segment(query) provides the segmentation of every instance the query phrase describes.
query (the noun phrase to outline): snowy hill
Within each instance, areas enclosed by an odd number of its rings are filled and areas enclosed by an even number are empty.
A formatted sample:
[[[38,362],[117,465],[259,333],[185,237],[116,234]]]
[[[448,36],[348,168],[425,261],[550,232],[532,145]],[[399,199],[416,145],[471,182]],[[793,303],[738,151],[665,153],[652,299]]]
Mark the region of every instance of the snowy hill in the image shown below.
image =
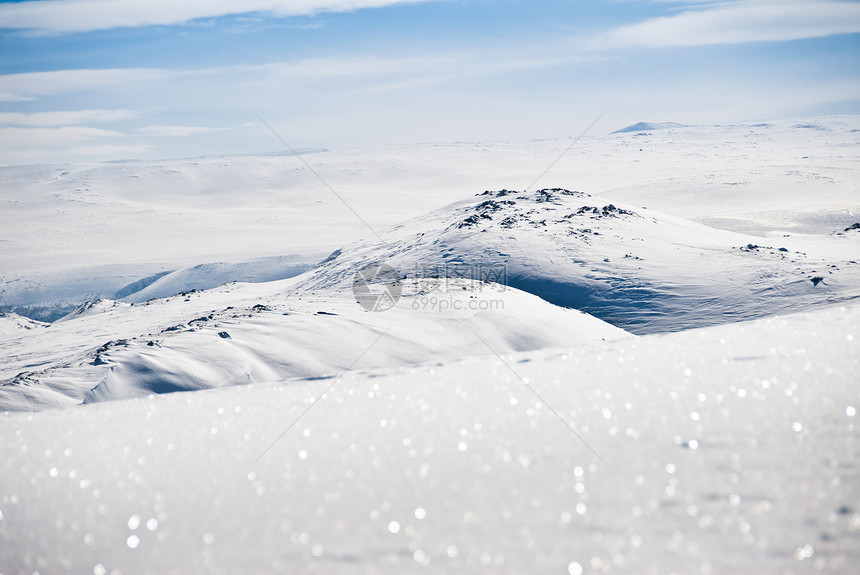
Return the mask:
[[[471,330],[475,330],[501,354],[562,345],[576,345],[630,337],[628,333],[578,311],[561,309],[523,292],[474,282],[446,292],[443,306],[431,305],[423,290],[431,284],[408,285],[398,306],[384,313],[371,313],[357,305],[352,295],[295,289],[291,280],[255,284],[230,284],[220,289],[190,293],[136,305],[108,300],[87,304],[58,322],[36,329],[8,331],[0,340],[0,410],[25,410],[74,405],[78,403],[282,380],[294,377],[328,377],[350,368],[350,363],[369,343],[380,340],[374,351],[363,356],[364,366],[391,367],[457,359],[490,353]]]
[[[131,303],[139,303],[154,299],[172,296],[186,291],[211,289],[232,282],[251,282],[258,283],[275,281],[296,276],[310,268],[312,264],[302,261],[299,257],[282,256],[276,257],[260,258],[246,262],[231,263],[225,262],[204,264],[160,274],[138,289],[125,289],[129,293],[118,292],[116,297]]]
[[[638,334],[675,331],[851,300],[860,296],[860,266],[849,258],[860,250],[860,233],[807,240],[784,239],[791,248],[752,244],[755,238],[704,226],[657,212],[559,188],[528,193],[505,190],[480,194],[383,232],[381,242],[360,242],[342,248],[312,270],[286,282],[263,282],[257,287],[233,284],[210,292],[188,291],[177,297],[131,306],[194,284],[191,277],[217,285],[238,267],[201,266],[165,275],[121,302],[102,300],[85,305],[45,329],[6,337],[0,379],[0,409],[23,409],[279,380],[284,378],[327,376],[349,367],[342,359],[378,337],[402,342],[392,353],[370,356],[374,367],[409,365],[486,353],[461,323],[479,328],[501,353],[623,337],[628,334],[597,319]],[[374,315],[356,305],[352,291],[357,269],[383,261],[410,280],[403,301],[388,314]],[[417,309],[431,301],[454,309],[482,303],[465,316]],[[257,269],[283,269],[282,259],[257,261]]]
[[[21,334],[21,330],[30,330],[45,327],[47,324],[14,314],[4,313],[0,315],[0,337],[4,337]]]
[[[299,285],[306,289],[346,288],[356,270],[373,262],[385,262],[407,276],[448,276],[500,281],[561,306],[582,310],[634,333],[672,331],[745,319],[808,306],[843,301],[860,296],[860,242],[857,237],[836,236],[814,240],[783,238],[768,245],[757,245],[762,239],[715,229],[650,210],[560,188],[527,193],[505,190],[483,193],[385,231],[380,242],[360,242],[339,250],[336,255],[319,266]],[[827,281],[812,283],[817,276]]]
[[[670,122],[657,123],[643,122],[640,122],[612,132],[614,134],[637,132],[643,132],[657,130],[663,130],[688,127],[686,125]]]

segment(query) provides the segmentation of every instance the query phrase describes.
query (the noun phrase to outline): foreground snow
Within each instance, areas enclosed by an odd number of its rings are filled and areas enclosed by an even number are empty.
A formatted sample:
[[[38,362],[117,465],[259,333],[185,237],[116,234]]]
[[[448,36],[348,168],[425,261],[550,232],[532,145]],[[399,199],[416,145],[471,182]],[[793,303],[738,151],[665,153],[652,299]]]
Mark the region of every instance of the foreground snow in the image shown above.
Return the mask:
[[[860,479],[857,466],[860,306],[856,305],[671,334],[418,367],[365,371],[363,359],[340,377],[155,396],[31,414],[10,412],[0,418],[4,431],[0,454],[0,559],[4,573],[368,572],[647,573],[848,573],[860,558]]]

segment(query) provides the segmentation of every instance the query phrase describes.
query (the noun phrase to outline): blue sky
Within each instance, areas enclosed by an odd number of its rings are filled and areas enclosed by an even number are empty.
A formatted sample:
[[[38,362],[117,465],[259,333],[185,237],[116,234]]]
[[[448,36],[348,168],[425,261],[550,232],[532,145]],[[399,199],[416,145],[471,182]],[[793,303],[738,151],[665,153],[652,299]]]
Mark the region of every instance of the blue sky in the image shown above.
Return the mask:
[[[338,148],[392,143],[530,139],[575,136],[605,110],[593,133],[605,133],[638,121],[673,121],[692,125],[825,114],[860,113],[860,3],[847,1],[767,0],[246,0],[27,0],[0,3],[0,164],[166,158],[276,151],[282,146],[257,120],[256,111],[294,147]]]

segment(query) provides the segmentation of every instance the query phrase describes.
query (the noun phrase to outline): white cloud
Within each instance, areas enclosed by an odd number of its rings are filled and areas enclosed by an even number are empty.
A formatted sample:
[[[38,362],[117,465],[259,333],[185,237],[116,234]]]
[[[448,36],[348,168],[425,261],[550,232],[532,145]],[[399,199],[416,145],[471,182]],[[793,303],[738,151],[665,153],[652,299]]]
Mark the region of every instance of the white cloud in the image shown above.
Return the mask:
[[[83,126],[66,126],[51,128],[22,128],[16,127],[0,128],[0,149],[10,149],[33,147],[41,147],[48,145],[53,148],[74,143],[107,138],[123,137],[121,133],[113,131]]]
[[[77,92],[93,91],[118,85],[152,84],[164,79],[171,73],[165,70],[142,68],[123,68],[119,69],[83,69],[0,75],[0,102],[35,100],[41,97],[61,95]]]
[[[30,126],[37,127],[48,127],[69,126],[77,124],[108,122],[129,118],[135,115],[132,111],[123,109],[107,110],[96,109],[92,110],[60,111],[43,112],[26,114],[22,113],[0,113],[0,125]]]
[[[147,143],[129,142],[127,136],[115,131],[83,126],[61,126],[59,127],[0,127],[0,156],[4,165],[20,163],[43,163],[52,162],[59,163],[82,160],[97,161],[144,155],[152,148]]]
[[[31,101],[35,99],[31,97],[26,97],[11,93],[6,93],[0,92],[0,103],[7,102],[16,102]]]
[[[145,153],[151,149],[151,146],[143,144],[144,145],[104,145],[82,146],[74,147],[63,151],[64,155],[66,154],[77,157],[96,158],[102,158],[105,160],[114,160],[117,158],[131,158],[137,155]]]
[[[155,136],[182,137],[220,132],[233,130],[239,128],[235,127],[216,128],[214,127],[188,126],[166,125],[151,125],[140,128],[140,131]]]
[[[616,28],[594,42],[596,47],[610,48],[636,46],[657,47],[680,46],[693,46],[771,41],[787,41],[843,34],[860,33],[860,4],[851,2],[827,2],[788,0],[742,0],[709,5],[672,16],[651,19],[635,24]]]
[[[443,53],[430,56],[412,57],[388,57],[362,56],[311,58],[288,62],[178,70],[147,68],[83,69],[0,75],[0,102],[32,100],[76,94],[107,94],[123,90],[128,98],[145,90],[163,93],[184,85],[183,91],[189,94],[193,86],[207,85],[221,95],[226,91],[242,91],[251,96],[257,87],[274,93],[300,84],[336,81],[342,85],[351,80],[364,79],[372,84],[361,88],[375,90],[390,83],[420,86],[458,78],[501,73],[508,71],[551,67],[577,60],[573,58],[536,58],[525,55],[499,57],[493,54],[475,53]]]
[[[59,149],[48,146],[41,148],[13,149],[3,151],[2,159],[0,165],[33,164],[47,164],[51,163],[62,164],[70,162],[90,162],[113,161],[119,158],[129,159],[142,157],[153,149],[147,145],[97,145],[95,146],[76,146]]]
[[[494,53],[470,52],[411,56],[351,56],[304,59],[288,62],[176,70],[146,68],[62,70],[0,76],[0,91],[17,99],[37,100],[42,112],[0,112],[0,136],[6,144],[3,161],[30,161],[34,157],[52,161],[66,154],[77,157],[80,150],[97,149],[134,152],[127,145],[157,145],[165,156],[190,156],[225,149],[251,150],[272,145],[266,133],[261,137],[241,123],[253,118],[252,108],[311,145],[323,145],[347,134],[367,134],[367,125],[351,126],[352,118],[389,117],[394,109],[435,101],[428,88],[494,75],[502,78],[506,71],[560,66],[558,58],[542,58],[519,54],[498,58]],[[410,91],[405,100],[398,91]],[[120,127],[107,123],[122,120]],[[119,133],[97,128],[117,129]],[[425,102],[416,104],[413,97]]]
[[[416,3],[430,0],[248,0],[241,2],[230,0],[31,0],[22,2],[0,4],[0,28],[29,30],[57,33],[81,32],[126,27],[181,24],[195,19],[261,12],[283,17],[315,14],[325,12],[341,12],[399,4]]]
[[[394,74],[454,65],[460,60],[449,58],[410,58],[346,57],[342,58],[314,58],[288,62],[181,70],[145,68],[80,69],[0,75],[0,102],[22,101],[85,92],[90,93],[117,88],[139,86],[162,86],[177,80],[200,78],[208,80],[222,78],[234,83],[241,81],[260,82],[271,81],[308,82],[355,77]]]

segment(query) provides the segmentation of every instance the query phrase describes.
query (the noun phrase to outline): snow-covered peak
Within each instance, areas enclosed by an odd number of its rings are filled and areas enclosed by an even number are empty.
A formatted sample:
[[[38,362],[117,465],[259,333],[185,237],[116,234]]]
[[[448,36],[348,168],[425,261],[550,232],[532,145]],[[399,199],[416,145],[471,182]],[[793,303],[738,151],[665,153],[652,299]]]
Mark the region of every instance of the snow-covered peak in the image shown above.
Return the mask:
[[[14,313],[0,313],[0,336],[10,336],[18,334],[23,331],[46,327],[49,324],[27,318]]]
[[[686,125],[677,123],[669,122],[654,123],[650,122],[639,122],[613,132],[613,134],[659,130],[688,127]]]
[[[357,269],[373,263],[388,263],[406,277],[465,277],[502,283],[535,294],[552,303],[585,311],[634,333],[672,331],[754,317],[793,307],[838,301],[859,294],[860,267],[849,259],[810,255],[793,243],[763,243],[761,238],[715,229],[652,210],[578,192],[555,188],[529,192],[505,190],[485,192],[384,231],[378,242],[358,242],[346,247],[314,269],[301,284],[305,289],[347,289]],[[825,272],[828,276],[827,289],[820,289],[809,279]]]
[[[110,310],[120,307],[128,307],[129,303],[119,302],[105,298],[95,300],[83,303],[74,310],[65,316],[57,320],[59,322],[91,315],[104,313]]]

